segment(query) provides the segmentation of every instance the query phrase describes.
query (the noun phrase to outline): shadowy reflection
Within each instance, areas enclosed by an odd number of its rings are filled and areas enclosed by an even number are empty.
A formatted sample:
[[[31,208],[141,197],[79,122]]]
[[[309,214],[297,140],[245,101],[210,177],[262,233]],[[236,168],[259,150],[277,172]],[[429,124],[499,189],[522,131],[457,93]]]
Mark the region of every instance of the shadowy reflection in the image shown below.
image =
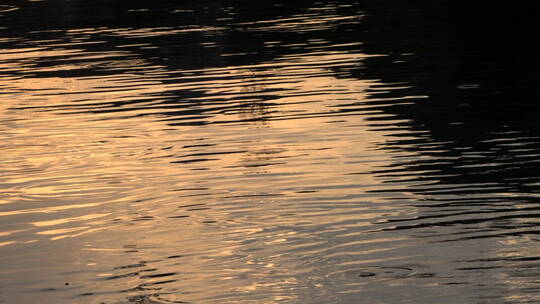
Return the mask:
[[[399,83],[405,88],[374,93],[372,104],[391,116],[387,118],[372,118],[373,126],[380,129],[394,130],[399,134],[403,127],[418,135],[413,138],[393,138],[381,145],[379,149],[415,153],[415,159],[396,159],[396,163],[374,173],[393,182],[400,177],[405,182],[422,182],[420,186],[405,186],[397,191],[408,191],[424,195],[427,200],[435,200],[433,207],[464,206],[475,204],[501,206],[513,201],[519,204],[508,208],[517,208],[520,204],[535,203],[538,190],[539,122],[535,117],[539,110],[537,77],[538,73],[538,62],[533,54],[524,46],[532,30],[530,20],[515,8],[510,10],[499,6],[481,7],[473,4],[466,6],[453,5],[440,6],[419,1],[414,5],[406,4],[399,10],[380,7],[370,12],[363,25],[380,31],[371,37],[373,41],[362,50],[367,53],[390,54],[385,57],[368,58],[359,76],[381,79],[386,83]],[[388,100],[423,94],[425,98],[402,104]],[[508,16],[518,17],[519,22],[500,23],[495,21]],[[397,127],[392,123],[396,118],[405,122]],[[411,11],[416,13],[398,15],[397,11]],[[510,217],[521,218],[523,214]],[[508,210],[496,209],[499,213]],[[530,225],[529,220],[521,224]],[[423,202],[424,207],[432,206]],[[493,220],[499,217],[495,213]]]
[[[396,154],[393,164],[371,172],[393,186],[375,192],[387,192],[390,201],[392,193],[410,193],[422,199],[411,203],[420,208],[417,214],[408,218],[396,217],[387,221],[384,231],[402,231],[424,237],[429,236],[436,242],[473,241],[488,248],[493,243],[500,244],[493,250],[496,257],[481,266],[471,265],[459,269],[469,273],[481,271],[491,275],[503,277],[506,291],[492,290],[490,297],[480,298],[481,288],[477,291],[480,299],[497,301],[504,293],[508,302],[537,301],[536,285],[524,280],[520,269],[530,268],[537,270],[531,261],[538,259],[538,255],[523,248],[538,242],[539,192],[540,123],[536,117],[540,109],[538,83],[539,64],[535,54],[526,46],[530,44],[534,26],[528,12],[522,8],[460,3],[441,5],[419,1],[409,1],[400,5],[398,9],[381,6],[366,9],[368,13],[362,25],[375,31],[363,48],[363,52],[389,56],[366,59],[364,68],[352,73],[357,77],[381,79],[385,83],[398,83],[404,88],[373,92],[371,105],[390,115],[382,118],[376,117],[371,118],[373,128],[391,131],[392,137],[378,148]],[[403,96],[427,96],[405,103],[399,101]],[[395,119],[404,122],[399,125],[394,124]]]

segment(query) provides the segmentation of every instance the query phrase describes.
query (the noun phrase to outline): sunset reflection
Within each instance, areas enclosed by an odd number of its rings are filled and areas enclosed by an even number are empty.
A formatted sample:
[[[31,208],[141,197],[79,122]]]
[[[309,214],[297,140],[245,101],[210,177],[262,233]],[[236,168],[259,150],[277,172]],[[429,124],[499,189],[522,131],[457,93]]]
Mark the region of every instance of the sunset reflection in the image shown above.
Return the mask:
[[[0,102],[0,303],[33,303],[39,298],[51,303],[393,303],[475,303],[479,301],[518,303],[538,300],[535,263],[538,187],[539,142],[533,68],[507,59],[503,52],[486,47],[487,36],[476,27],[477,42],[453,18],[472,25],[475,19],[445,4],[395,3],[285,2],[241,3],[237,1],[164,3],[119,3],[43,0],[0,6]]]

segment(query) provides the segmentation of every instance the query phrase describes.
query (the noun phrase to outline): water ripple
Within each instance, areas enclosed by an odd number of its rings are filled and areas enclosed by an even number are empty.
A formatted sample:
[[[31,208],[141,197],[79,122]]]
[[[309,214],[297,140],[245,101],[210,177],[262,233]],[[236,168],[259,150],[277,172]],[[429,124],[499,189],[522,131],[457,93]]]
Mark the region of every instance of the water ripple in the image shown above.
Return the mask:
[[[527,31],[526,18],[521,23],[500,25],[498,17],[517,14],[507,7],[472,5],[462,10],[458,4],[395,3],[290,2],[201,1],[112,3],[76,1],[31,1],[0,5],[0,148],[2,152],[0,174],[0,303],[31,303],[44,296],[56,303],[406,303],[536,303],[540,298],[538,282],[539,166],[538,84],[536,55],[515,46],[531,44],[514,34]]]

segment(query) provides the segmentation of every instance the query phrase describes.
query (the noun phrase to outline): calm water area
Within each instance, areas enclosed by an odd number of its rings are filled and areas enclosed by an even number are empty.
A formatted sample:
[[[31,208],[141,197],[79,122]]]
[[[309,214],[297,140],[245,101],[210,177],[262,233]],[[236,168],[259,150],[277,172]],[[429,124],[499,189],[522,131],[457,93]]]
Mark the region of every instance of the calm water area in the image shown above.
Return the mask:
[[[254,303],[479,304],[540,303],[540,62],[531,42],[537,34],[526,12],[511,5],[464,4],[459,1],[337,1],[153,0],[1,0],[0,5],[0,303],[108,304],[205,303]]]

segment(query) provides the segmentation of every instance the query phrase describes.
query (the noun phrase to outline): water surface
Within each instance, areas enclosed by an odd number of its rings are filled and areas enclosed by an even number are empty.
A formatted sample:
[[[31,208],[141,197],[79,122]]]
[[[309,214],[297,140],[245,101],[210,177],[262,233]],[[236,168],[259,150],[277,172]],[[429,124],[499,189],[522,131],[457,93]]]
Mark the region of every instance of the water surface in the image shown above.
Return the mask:
[[[540,145],[538,59],[527,47],[527,19],[502,25],[497,17],[521,15],[506,8],[463,5],[442,1],[430,5],[422,1],[302,1],[298,2],[196,1],[9,1],[0,7],[0,303],[539,303],[540,297],[539,223],[540,219]]]

